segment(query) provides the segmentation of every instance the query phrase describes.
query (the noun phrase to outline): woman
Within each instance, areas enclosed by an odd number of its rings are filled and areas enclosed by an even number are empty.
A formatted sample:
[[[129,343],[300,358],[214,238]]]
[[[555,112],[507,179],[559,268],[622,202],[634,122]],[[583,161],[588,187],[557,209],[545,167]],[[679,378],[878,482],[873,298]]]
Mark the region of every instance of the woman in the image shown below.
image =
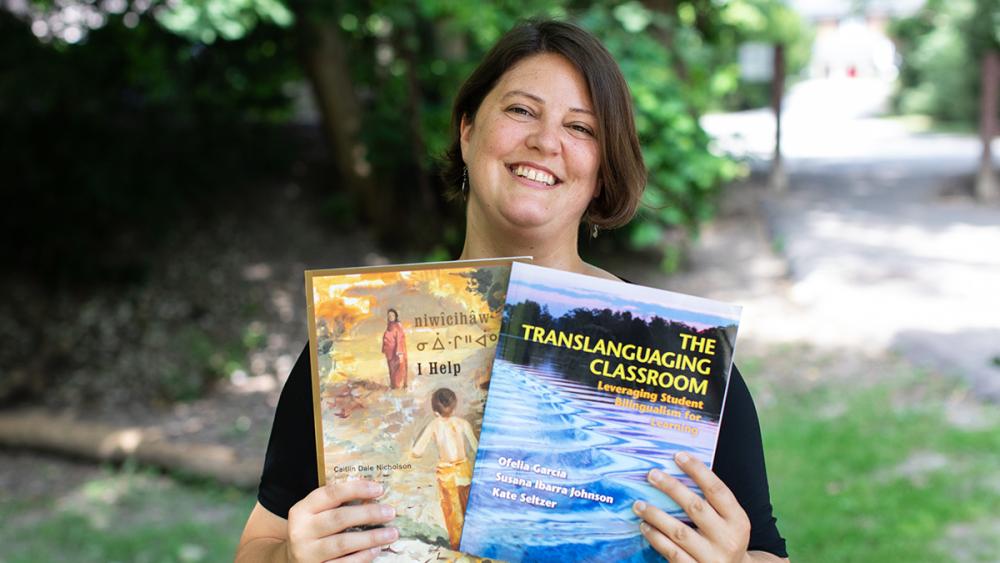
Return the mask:
[[[589,233],[623,225],[634,215],[646,179],[635,129],[629,92],[617,64],[594,37],[572,25],[555,21],[521,24],[502,37],[458,92],[453,112],[453,139],[444,176],[466,201],[467,232],[461,259],[529,255],[540,265],[612,279],[611,274],[583,261],[576,250],[581,222]],[[316,488],[316,466],[306,467],[313,445],[308,354],[302,353],[283,391],[272,431],[257,503],[249,518],[236,559],[243,561],[368,561],[399,536],[393,527],[356,532],[343,532],[354,526],[392,522],[393,508],[376,503],[347,506],[345,502],[377,500],[382,490],[368,481],[353,481]],[[650,482],[681,505],[697,527],[692,529],[655,507],[663,498],[637,501],[633,508],[642,520],[641,531],[655,549],[673,562],[710,561],[781,561],[787,555],[772,516],[757,418],[750,395],[737,369],[733,370],[713,471],[681,454],[675,460],[707,494],[704,501],[680,482],[659,471],[650,472]]]
[[[389,378],[389,385],[391,389],[408,388],[408,375],[407,356],[404,331],[401,324],[398,320],[398,312],[394,309],[389,309],[387,315],[387,326],[382,339],[382,353],[386,356]]]

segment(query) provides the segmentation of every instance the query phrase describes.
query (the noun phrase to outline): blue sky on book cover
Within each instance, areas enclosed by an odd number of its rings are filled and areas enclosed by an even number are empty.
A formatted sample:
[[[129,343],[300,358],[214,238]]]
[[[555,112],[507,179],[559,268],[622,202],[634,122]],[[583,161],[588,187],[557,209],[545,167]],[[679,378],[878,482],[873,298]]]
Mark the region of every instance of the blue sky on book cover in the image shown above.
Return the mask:
[[[513,265],[462,538],[462,552],[510,561],[662,561],[641,536],[631,505],[636,499],[646,500],[684,520],[683,510],[645,481],[648,470],[659,467],[694,488],[695,484],[672,463],[673,454],[682,450],[711,465],[718,434],[740,313],[738,306],[659,290],[523,264]]]

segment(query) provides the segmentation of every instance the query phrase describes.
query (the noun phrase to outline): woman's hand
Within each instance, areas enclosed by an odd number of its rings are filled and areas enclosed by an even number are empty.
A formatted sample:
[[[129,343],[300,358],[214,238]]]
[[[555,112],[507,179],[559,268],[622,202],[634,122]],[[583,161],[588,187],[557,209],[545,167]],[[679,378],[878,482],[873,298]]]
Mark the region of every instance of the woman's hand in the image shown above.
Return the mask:
[[[706,495],[704,500],[676,478],[656,469],[649,472],[648,479],[657,488],[668,495],[686,512],[697,528],[693,528],[646,502],[638,501],[634,503],[633,508],[643,521],[640,525],[641,532],[654,549],[673,563],[714,562],[736,563],[748,560],[747,548],[749,540],[750,526],[748,517],[728,487],[700,461],[685,453],[678,453],[675,457],[676,464],[690,476]]]
[[[395,510],[387,505],[370,503],[344,506],[347,502],[373,500],[383,493],[382,485],[366,480],[353,480],[344,482],[330,483],[313,491],[289,510],[288,519],[288,540],[286,544],[286,554],[289,561],[300,562],[322,562],[327,561],[364,562],[373,560],[385,545],[390,544],[398,539],[399,535],[397,528],[388,527],[362,531],[344,531],[355,526],[384,524],[395,518]]]

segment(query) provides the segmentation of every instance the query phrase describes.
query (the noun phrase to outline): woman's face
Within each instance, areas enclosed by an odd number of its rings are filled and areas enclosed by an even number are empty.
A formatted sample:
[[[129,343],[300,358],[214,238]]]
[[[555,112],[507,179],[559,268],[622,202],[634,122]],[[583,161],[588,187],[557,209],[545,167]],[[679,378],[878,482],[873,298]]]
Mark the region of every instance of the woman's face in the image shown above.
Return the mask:
[[[583,214],[596,193],[600,160],[600,150],[595,136],[597,124],[588,88],[581,73],[561,55],[545,53],[523,59],[505,73],[482,102],[473,121],[463,120],[461,132],[461,146],[471,185],[469,208],[470,220],[484,220],[501,229],[533,229],[536,234],[546,236],[565,234],[567,228],[576,231]]]
[[[394,322],[398,320],[397,314],[393,311],[389,311],[387,314],[387,320],[390,322]]]

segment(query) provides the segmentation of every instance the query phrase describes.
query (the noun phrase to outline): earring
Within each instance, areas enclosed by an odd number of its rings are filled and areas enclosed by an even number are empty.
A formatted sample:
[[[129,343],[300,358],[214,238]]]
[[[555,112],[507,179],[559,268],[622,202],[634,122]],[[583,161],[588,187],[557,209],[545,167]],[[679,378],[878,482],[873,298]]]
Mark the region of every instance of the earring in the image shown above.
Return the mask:
[[[463,167],[463,176],[462,183],[460,191],[464,201],[467,197],[469,189],[468,184],[468,172],[467,167]]]
[[[592,227],[591,233],[591,237],[595,239],[598,237],[598,227],[595,223]]]

